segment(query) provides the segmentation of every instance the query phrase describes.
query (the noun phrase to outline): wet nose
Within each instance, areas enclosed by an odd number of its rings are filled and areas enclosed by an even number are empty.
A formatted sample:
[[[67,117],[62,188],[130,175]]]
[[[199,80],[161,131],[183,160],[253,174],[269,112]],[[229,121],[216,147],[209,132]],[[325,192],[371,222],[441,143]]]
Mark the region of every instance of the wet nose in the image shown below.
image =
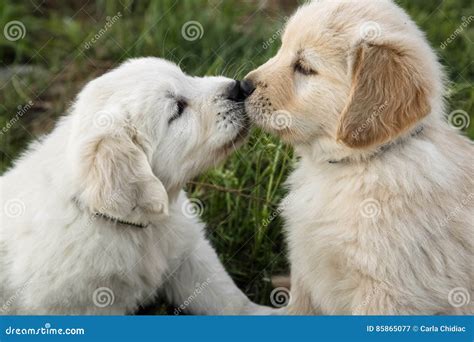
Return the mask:
[[[241,86],[241,82],[238,80],[237,79],[229,89],[228,98],[229,100],[239,102],[244,101],[246,97],[242,90]]]
[[[240,84],[241,90],[245,97],[247,97],[251,95],[253,93],[255,89],[255,85],[253,83],[250,79],[244,79],[244,80],[240,82]]]

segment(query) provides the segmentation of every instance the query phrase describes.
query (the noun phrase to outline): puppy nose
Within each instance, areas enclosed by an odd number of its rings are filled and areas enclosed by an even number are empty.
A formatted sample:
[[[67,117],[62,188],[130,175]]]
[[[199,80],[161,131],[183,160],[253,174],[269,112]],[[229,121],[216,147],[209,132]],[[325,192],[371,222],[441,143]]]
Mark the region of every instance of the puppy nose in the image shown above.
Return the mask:
[[[254,91],[255,90],[255,86],[253,82],[249,79],[244,79],[244,80],[240,82],[240,84],[241,90],[245,97],[247,97],[251,95]]]
[[[245,100],[246,97],[242,90],[240,81],[236,80],[232,86],[230,88],[227,98],[232,101],[240,102]]]

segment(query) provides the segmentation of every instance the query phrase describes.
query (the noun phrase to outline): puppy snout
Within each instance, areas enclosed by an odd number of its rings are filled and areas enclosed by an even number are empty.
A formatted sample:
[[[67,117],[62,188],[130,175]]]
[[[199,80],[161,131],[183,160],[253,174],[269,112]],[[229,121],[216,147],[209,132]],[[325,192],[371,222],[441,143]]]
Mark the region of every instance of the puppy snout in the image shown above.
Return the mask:
[[[227,98],[232,101],[240,102],[244,101],[247,96],[246,96],[242,90],[241,83],[239,80],[236,80],[231,86],[229,90],[229,92]]]
[[[249,96],[253,93],[255,89],[255,85],[254,84],[251,80],[247,78],[240,82],[241,92],[244,94],[245,98]]]

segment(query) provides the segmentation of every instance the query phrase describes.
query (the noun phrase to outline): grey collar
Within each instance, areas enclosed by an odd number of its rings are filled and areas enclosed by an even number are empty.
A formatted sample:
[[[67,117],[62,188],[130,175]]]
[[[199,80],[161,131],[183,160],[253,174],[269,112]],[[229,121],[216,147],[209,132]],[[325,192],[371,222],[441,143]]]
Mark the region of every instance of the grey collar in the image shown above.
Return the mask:
[[[390,142],[386,144],[381,146],[378,151],[377,151],[369,157],[373,158],[382,154],[394,146],[404,143],[404,139],[400,139],[394,142]],[[347,163],[351,162],[350,157],[346,157],[338,160],[334,159],[327,160],[329,164],[336,164]],[[424,129],[424,125],[423,127],[422,125],[418,127],[411,133],[410,137],[414,137],[421,133]]]
[[[94,213],[94,216],[103,218],[103,219],[124,225],[126,225],[142,229],[147,227],[148,225],[149,224],[137,223],[131,222],[119,219],[119,218],[112,217],[106,214],[98,212]]]

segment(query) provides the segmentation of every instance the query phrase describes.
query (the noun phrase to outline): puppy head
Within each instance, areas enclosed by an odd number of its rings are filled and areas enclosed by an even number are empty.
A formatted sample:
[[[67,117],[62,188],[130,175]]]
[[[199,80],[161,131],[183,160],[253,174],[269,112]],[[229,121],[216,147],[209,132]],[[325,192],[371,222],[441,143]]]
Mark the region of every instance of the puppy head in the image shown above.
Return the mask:
[[[289,21],[282,39],[282,45],[276,56],[247,75],[246,79],[255,89],[245,103],[250,118],[258,125],[281,136],[286,141],[296,145],[327,142],[344,149],[348,147],[362,149],[374,147],[396,138],[408,130],[429,113],[431,106],[430,99],[441,97],[441,76],[436,57],[415,25],[401,9],[389,1],[378,1],[338,2],[320,1],[301,7]],[[283,112],[287,116],[287,124],[284,128],[274,124]]]
[[[104,212],[115,217],[138,218],[145,214],[167,212],[169,192],[176,193],[189,179],[224,159],[245,137],[248,127],[248,119],[245,115],[243,105],[239,100],[236,81],[220,77],[210,77],[200,78],[187,76],[175,64],[155,58],[140,58],[129,62],[89,83],[79,95],[73,109],[73,133],[69,141],[75,151],[72,155],[78,176],[80,192],[78,199],[92,211]]]

